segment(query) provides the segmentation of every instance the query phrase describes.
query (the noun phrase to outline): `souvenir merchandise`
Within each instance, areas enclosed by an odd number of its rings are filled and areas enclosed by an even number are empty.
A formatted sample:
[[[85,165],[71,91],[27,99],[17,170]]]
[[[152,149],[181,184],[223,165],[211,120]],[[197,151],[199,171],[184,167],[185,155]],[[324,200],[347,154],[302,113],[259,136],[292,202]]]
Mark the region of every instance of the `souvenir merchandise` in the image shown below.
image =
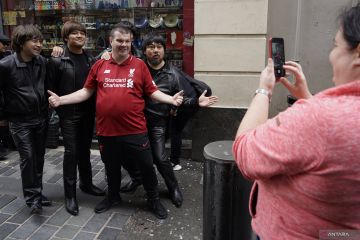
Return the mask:
[[[80,0],[65,0],[65,8],[68,9],[79,9],[80,5],[79,7]]]
[[[52,0],[48,1],[42,0],[35,0],[34,4],[35,10],[54,10],[63,9],[63,4],[61,0]]]
[[[179,19],[178,15],[176,14],[169,14],[165,16],[164,21],[165,26],[171,28],[176,27],[178,23]]]
[[[151,19],[150,17],[149,23],[150,27],[155,28],[161,27],[163,24],[163,17],[162,19],[161,15],[154,15]]]
[[[134,23],[136,28],[143,28],[147,26],[148,24],[148,18],[145,16],[140,16],[136,18],[134,18]]]
[[[177,31],[167,30],[166,33],[166,45],[167,49],[182,49],[183,42],[184,40],[183,36],[183,32],[181,31]]]
[[[38,25],[44,37],[43,46],[43,56],[50,56],[53,47],[65,44],[64,43],[61,36],[61,30],[64,23],[68,21],[75,21],[83,24],[86,29],[86,40],[84,46],[92,56],[97,56],[105,49],[110,47],[109,40],[109,35],[112,28],[119,22],[128,22],[130,27],[135,31],[132,50],[134,55],[138,57],[142,57],[142,43],[145,35],[152,32],[162,35],[166,40],[166,52],[167,60],[177,66],[181,68],[183,57],[183,46],[184,42],[183,29],[183,9],[181,8],[183,0],[37,0],[31,1],[34,12],[33,16],[35,19],[26,18],[19,13],[30,14],[23,9],[30,9],[30,6],[26,5],[31,0],[15,0],[13,9],[3,11],[3,15],[8,16],[4,13],[9,13],[10,17],[5,18],[3,23],[7,23],[6,19],[15,19],[9,26],[17,25],[22,23],[33,22]],[[188,39],[186,45],[189,46]]]

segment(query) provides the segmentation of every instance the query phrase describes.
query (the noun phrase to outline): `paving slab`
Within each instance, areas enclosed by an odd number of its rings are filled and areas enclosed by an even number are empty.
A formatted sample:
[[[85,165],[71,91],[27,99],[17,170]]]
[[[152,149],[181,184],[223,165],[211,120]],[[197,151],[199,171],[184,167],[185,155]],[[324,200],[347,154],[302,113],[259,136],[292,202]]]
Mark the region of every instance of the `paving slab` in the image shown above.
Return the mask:
[[[104,239],[149,240],[202,239],[202,163],[185,160],[182,161],[183,170],[175,172],[184,196],[184,202],[182,208],[176,208],[170,201],[166,187],[162,178],[158,173],[160,197],[169,214],[168,218],[164,220],[157,219],[146,206],[146,193],[141,185],[134,193],[122,194],[123,203],[104,213],[98,214],[94,213],[94,207],[104,198],[87,195],[77,188],[77,197],[79,204],[79,216],[71,216],[64,208],[64,193],[62,181],[62,163],[64,150],[61,146],[56,149],[47,149],[44,170],[43,194],[53,201],[52,207],[44,207],[41,215],[31,215],[30,210],[25,204],[22,194],[19,163],[19,156],[17,152],[10,152],[5,160],[0,162],[0,239],[11,240],[20,239],[43,240],[59,240],[70,239],[79,240]],[[106,184],[104,172],[104,167],[98,150],[91,150],[91,160],[93,168],[93,183],[106,191]],[[130,178],[124,170],[123,183],[127,182]]]

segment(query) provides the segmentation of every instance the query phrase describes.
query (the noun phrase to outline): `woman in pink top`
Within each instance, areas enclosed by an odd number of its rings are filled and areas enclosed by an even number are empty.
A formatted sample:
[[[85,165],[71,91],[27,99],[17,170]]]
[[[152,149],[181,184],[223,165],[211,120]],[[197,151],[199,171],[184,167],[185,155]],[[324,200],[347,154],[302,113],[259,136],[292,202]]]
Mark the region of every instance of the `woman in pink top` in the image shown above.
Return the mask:
[[[354,237],[349,239],[360,239],[360,48],[360,3],[345,11],[340,17],[340,26],[334,41],[334,46],[329,56],[333,71],[333,81],[336,86],[312,96],[309,91],[300,65],[294,62],[286,62],[284,69],[294,75],[296,80],[293,84],[285,78],[278,79],[298,100],[293,106],[272,119],[268,119],[269,100],[275,84],[273,61],[269,58],[268,65],[261,73],[259,88],[265,90],[257,91],[239,127],[233,147],[233,152],[238,166],[244,176],[255,181],[250,199],[250,209],[253,229],[261,239],[319,239],[320,235],[326,237],[337,235]]]

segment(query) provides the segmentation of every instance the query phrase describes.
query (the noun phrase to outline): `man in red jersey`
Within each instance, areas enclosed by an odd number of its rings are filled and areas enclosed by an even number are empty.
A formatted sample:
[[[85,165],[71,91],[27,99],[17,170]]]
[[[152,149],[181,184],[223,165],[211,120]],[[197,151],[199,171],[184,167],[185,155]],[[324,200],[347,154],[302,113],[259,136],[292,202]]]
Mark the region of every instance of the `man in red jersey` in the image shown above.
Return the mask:
[[[96,121],[100,152],[104,163],[108,182],[108,195],[95,208],[95,213],[101,213],[120,203],[121,199],[119,192],[121,180],[121,169],[122,161],[129,155],[135,158],[141,171],[144,181],[144,187],[147,193],[148,205],[157,218],[163,219],[167,218],[167,212],[159,199],[156,174],[153,167],[153,163],[144,114],[143,110],[145,106],[144,96],[148,96],[157,101],[179,106],[182,102],[182,92],[177,93],[173,97],[165,94],[158,90],[144,62],[130,54],[133,35],[129,28],[122,26],[115,26],[110,33],[110,41],[112,48],[112,57],[108,60],[99,60],[92,67],[83,88],[71,94],[60,97],[50,91],[49,103],[54,107],[66,104],[78,103],[87,99],[96,91],[97,96],[96,103]]]

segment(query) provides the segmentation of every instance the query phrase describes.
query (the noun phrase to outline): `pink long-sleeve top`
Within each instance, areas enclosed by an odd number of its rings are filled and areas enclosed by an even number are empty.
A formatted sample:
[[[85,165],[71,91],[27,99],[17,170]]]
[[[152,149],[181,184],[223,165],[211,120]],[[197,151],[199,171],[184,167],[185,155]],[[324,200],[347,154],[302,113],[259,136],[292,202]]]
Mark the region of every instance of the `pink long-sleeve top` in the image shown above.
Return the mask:
[[[326,90],[307,100],[300,100],[294,105],[255,129],[247,131],[236,138],[233,147],[233,153],[238,166],[244,176],[255,181],[250,198],[250,210],[252,217],[252,227],[262,240],[273,239],[319,239],[319,230],[350,229],[360,229],[360,79],[349,83]]]

